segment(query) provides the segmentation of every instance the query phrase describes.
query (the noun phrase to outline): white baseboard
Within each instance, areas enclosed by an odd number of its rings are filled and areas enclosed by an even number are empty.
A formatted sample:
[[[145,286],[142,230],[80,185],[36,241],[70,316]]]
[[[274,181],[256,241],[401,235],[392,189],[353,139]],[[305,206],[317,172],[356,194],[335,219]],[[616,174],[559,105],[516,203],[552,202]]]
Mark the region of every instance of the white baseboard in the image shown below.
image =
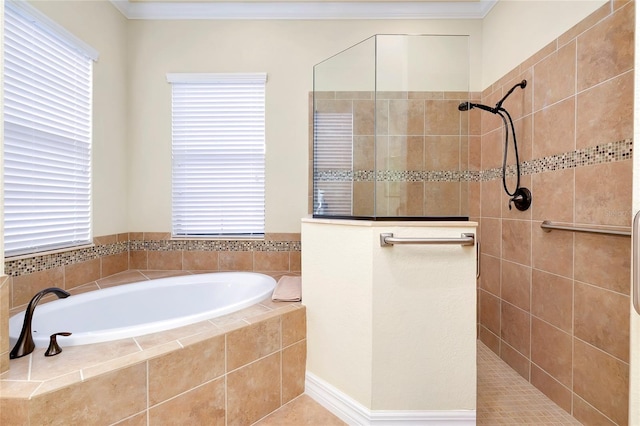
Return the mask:
[[[413,411],[402,411],[370,410],[312,373],[306,372],[305,393],[343,421],[351,425],[389,426],[393,425],[420,426],[476,426],[476,410]]]

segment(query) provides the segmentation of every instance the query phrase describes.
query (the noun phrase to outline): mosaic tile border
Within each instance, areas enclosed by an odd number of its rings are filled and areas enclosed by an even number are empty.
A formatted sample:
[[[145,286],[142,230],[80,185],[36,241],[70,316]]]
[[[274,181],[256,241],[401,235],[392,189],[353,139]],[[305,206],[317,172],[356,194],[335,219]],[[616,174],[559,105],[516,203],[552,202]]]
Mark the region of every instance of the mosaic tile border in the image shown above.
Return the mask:
[[[443,182],[476,182],[496,180],[502,178],[502,168],[493,168],[480,171],[429,171],[359,170],[355,171],[345,170],[329,170],[317,171],[314,175],[317,182],[325,182],[329,181],[338,182]],[[528,161],[522,161],[521,166],[521,175],[530,175],[553,171],[627,160],[632,159],[633,149],[633,139],[627,139],[613,142],[570,152],[558,154]],[[516,165],[509,165],[506,170],[506,177],[516,176]]]
[[[19,276],[92,260],[103,257],[136,251],[210,251],[291,252],[301,252],[301,241],[227,240],[132,240],[108,244],[104,244],[73,250],[14,260],[5,261],[5,274],[11,276]]]

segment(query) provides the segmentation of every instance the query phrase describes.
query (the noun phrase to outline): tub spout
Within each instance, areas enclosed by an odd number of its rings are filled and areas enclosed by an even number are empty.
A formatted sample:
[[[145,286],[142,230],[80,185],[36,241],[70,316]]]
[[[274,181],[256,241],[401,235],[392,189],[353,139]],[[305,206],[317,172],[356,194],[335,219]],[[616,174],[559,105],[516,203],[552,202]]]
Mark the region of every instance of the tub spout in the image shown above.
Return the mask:
[[[36,293],[29,303],[25,313],[23,325],[20,335],[15,345],[10,354],[10,359],[18,358],[29,354],[34,350],[35,346],[33,339],[31,325],[32,327],[32,318],[36,307],[41,298],[47,294],[51,293],[55,294],[58,298],[66,298],[71,294],[57,287],[49,287]]]

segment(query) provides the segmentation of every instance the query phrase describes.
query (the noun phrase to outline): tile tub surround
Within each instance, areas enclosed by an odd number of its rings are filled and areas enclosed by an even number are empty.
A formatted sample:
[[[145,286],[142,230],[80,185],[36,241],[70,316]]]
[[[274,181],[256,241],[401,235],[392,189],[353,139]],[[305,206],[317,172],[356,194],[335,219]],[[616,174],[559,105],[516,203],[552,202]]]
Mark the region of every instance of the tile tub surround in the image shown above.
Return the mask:
[[[306,357],[306,308],[298,303],[275,303],[268,299],[261,303],[232,314],[176,329],[118,341],[64,348],[61,354],[48,358],[43,356],[44,349],[37,349],[29,356],[11,361],[11,369],[0,376],[0,425],[40,424],[203,424],[241,425],[254,423],[303,393]]]
[[[267,234],[264,240],[223,240],[217,239],[201,240],[172,239],[168,233],[127,233],[94,238],[94,246],[31,257],[5,260],[5,273],[10,276],[10,309],[24,307],[35,293],[47,287],[56,286],[67,290],[89,284],[100,285],[101,281],[115,274],[128,270],[217,271],[249,271],[260,272],[275,276],[291,273],[300,273],[300,234]]]
[[[556,231],[546,233],[539,227],[543,220],[590,225],[631,226],[631,209],[633,94],[634,2],[610,2],[517,67],[482,93],[482,104],[493,105],[516,82],[527,79],[527,88],[514,92],[504,105],[514,117],[523,168],[522,185],[532,190],[532,208],[524,212],[508,209],[499,174],[491,175],[502,159],[501,121],[490,114],[480,114],[480,126],[473,126],[482,143],[469,145],[470,170],[478,171],[479,180],[470,182],[470,218],[480,222],[481,274],[478,284],[479,339],[517,372],[583,424],[627,425],[629,365],[629,320],[630,238]],[[508,181],[513,189],[514,179]]]

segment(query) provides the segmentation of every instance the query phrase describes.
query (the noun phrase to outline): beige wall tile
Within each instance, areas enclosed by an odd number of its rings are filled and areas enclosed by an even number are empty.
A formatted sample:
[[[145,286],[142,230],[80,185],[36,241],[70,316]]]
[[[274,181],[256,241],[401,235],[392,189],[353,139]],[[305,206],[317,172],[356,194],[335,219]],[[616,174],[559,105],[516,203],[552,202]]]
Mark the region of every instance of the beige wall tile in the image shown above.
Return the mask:
[[[578,94],[577,98],[576,135],[576,145],[578,149],[608,143],[633,137],[633,72],[626,73]],[[598,117],[594,121],[593,117]]]
[[[532,231],[532,266],[537,269],[559,275],[569,278],[573,278],[573,243],[574,235],[570,232],[546,232],[540,228],[541,222],[533,222]]]
[[[425,134],[425,101],[422,100],[389,100],[389,135],[421,135]],[[444,134],[438,133],[427,131],[427,134]],[[451,133],[443,133],[446,134],[453,134]],[[428,103],[432,101],[426,101]]]
[[[353,103],[353,135],[374,135],[375,115],[374,100],[355,100]]]
[[[146,408],[146,363],[139,364],[95,377],[60,390],[42,395],[31,400],[30,424],[49,424],[52,419],[65,419],[65,424],[110,424],[138,413]]]
[[[530,266],[531,264],[531,222],[524,220],[510,220],[504,219],[502,222],[502,255],[503,259],[509,260],[520,264]]]
[[[147,258],[148,256],[148,268],[154,270],[179,270],[183,269],[182,264],[182,251],[148,251]]]
[[[575,394],[573,394],[573,416],[584,425],[613,426],[617,425],[584,400]]]
[[[148,251],[144,251],[129,251],[129,265],[130,269],[148,269],[147,255]]]
[[[572,394],[571,390],[563,385],[534,364],[531,364],[531,383],[564,410],[571,413],[572,403]]]
[[[481,325],[479,328],[479,338],[487,347],[491,349],[494,353],[499,354],[500,350],[500,338],[488,329]]]
[[[266,251],[264,252],[258,251],[254,253],[254,270],[259,271],[289,271],[290,267],[289,262],[289,252],[276,252]]]
[[[417,171],[424,170],[425,144],[423,135],[413,136],[398,136],[390,135],[388,138],[388,144],[389,153],[388,168],[391,170],[412,170]]]
[[[633,4],[617,11],[598,24],[589,29],[578,37],[577,75],[578,77],[577,86],[579,92],[634,68],[634,37],[635,23],[634,8]]]
[[[306,338],[306,307],[302,306],[301,308],[293,310],[282,315],[282,347],[286,347]]]
[[[225,252],[219,252],[219,269],[222,271],[253,271],[253,252]]]
[[[225,426],[225,378],[219,378],[192,389],[174,398],[164,402],[149,409],[149,425],[206,425]]]
[[[84,262],[64,266],[65,288],[69,289],[83,285],[101,278],[101,263],[100,259],[95,259]]]
[[[502,166],[503,155],[504,137],[502,126],[488,133],[485,133],[482,138],[481,149],[481,169],[486,170],[494,168],[498,168]]]
[[[224,336],[220,335],[185,347],[179,350],[173,351],[149,361],[149,405],[155,405],[188,390],[201,385],[223,375],[225,371],[225,345]]]
[[[502,243],[502,219],[497,219],[481,218],[481,250],[485,253],[497,257],[501,257]]]
[[[293,272],[300,272],[301,270],[301,252],[299,251],[291,251],[289,253],[290,271]]]
[[[455,135],[460,134],[461,115],[466,115],[467,113],[458,111],[459,100],[426,100],[424,108],[425,117],[424,128],[424,135]]]
[[[480,193],[481,184],[478,182],[469,182],[468,189],[468,215],[471,217],[476,217],[476,218],[480,216],[480,209],[481,201],[480,203],[481,191]]]
[[[531,341],[530,336],[531,318],[528,313],[506,302],[501,302],[501,338],[516,350],[526,357],[530,357]]]
[[[529,359],[506,343],[502,343],[500,346],[500,355],[501,359],[505,362],[521,376],[525,379],[529,381],[530,375],[530,363]]]
[[[281,349],[281,318],[278,316],[229,332],[226,337],[227,341],[226,353],[227,359],[227,371],[234,370],[245,365]]]
[[[424,182],[424,206],[423,210],[425,216],[462,216],[461,204],[463,196],[463,187],[460,182]],[[419,201],[419,182],[416,183],[408,183],[410,187],[414,187],[416,195],[412,200]],[[416,206],[409,212],[415,212],[410,215],[422,215],[420,207]],[[415,193],[412,191],[408,194],[409,198],[406,203],[411,203],[411,195]]]
[[[281,404],[281,353],[277,352],[232,372],[227,375],[227,425],[250,425],[278,408]]]
[[[571,42],[559,48],[559,49],[534,66],[535,83],[534,88],[534,111],[537,111],[575,94],[576,47],[576,42]]]
[[[572,333],[573,327],[572,319],[573,317],[573,280],[534,269],[532,275],[532,314],[541,319],[555,326],[568,333]]]
[[[501,322],[501,315],[500,300],[499,298],[481,290],[479,296],[480,323],[490,331],[496,335],[501,337],[501,330],[500,326]]]
[[[284,349],[282,352],[282,404],[285,404],[304,393],[305,387],[306,353],[307,355],[306,339]]]
[[[135,415],[119,422],[115,423],[115,425],[120,426],[148,426],[147,412],[146,410],[141,413]]]
[[[167,240],[171,239],[171,233],[167,232],[144,232],[143,235],[143,239],[146,241],[156,241]]]
[[[2,398],[0,400],[0,424],[5,425],[29,425],[29,400],[24,399]]]
[[[480,260],[481,264],[480,287],[484,290],[489,292],[498,297],[501,295],[501,263],[500,258],[484,254],[481,254]]]
[[[536,174],[532,176],[532,193],[535,199],[531,207],[533,220],[550,220],[556,222],[563,222],[572,223],[574,220],[574,203],[575,169],[561,170]]]
[[[376,121],[376,143],[380,143],[380,136],[389,135],[389,100],[384,100],[376,99],[376,109],[375,113]]]
[[[581,223],[599,225],[631,226],[631,217],[630,210],[632,194],[631,189],[632,170],[633,166],[631,161],[622,161],[618,162],[583,167],[575,169],[575,194],[576,222]]]
[[[539,110],[533,115],[533,129],[532,154],[533,158],[540,158],[574,151],[576,146],[575,118],[576,114],[576,100],[575,96],[571,96],[561,101]]]
[[[372,135],[368,135],[364,136],[353,136],[353,170],[374,170],[375,166],[375,137]]]
[[[490,181],[484,181],[480,183],[482,196],[481,203],[481,213],[482,217],[490,217],[497,218],[501,217],[501,205],[503,201],[503,192],[501,180],[492,180]]]
[[[199,270],[214,271],[218,270],[218,252],[212,251],[182,251],[182,268],[185,270]]]
[[[629,295],[630,291],[629,284],[630,271],[631,247],[629,238],[622,237],[580,233],[575,234],[575,279],[584,282],[624,294]]]
[[[354,182],[353,187],[353,214],[356,216],[374,216],[374,182]]]
[[[516,306],[525,311],[530,312],[531,294],[531,276],[532,272],[530,267],[502,260],[502,274],[501,295],[502,299]]]
[[[64,287],[64,267],[58,267],[56,268],[14,277],[12,281],[12,299],[10,307],[11,308],[27,304],[36,293],[48,287]],[[53,300],[55,299],[52,297],[46,300]],[[45,300],[44,298],[41,303]]]
[[[353,103],[351,99],[316,99],[315,111],[319,113],[353,113]]]
[[[122,253],[108,256],[101,257],[101,274],[103,278],[117,273],[125,271],[129,269],[128,261],[129,257],[127,251]]]
[[[585,284],[576,281],[574,293],[574,336],[597,347],[623,361],[629,362],[630,323],[629,315],[630,297]],[[598,315],[593,314],[598,311]]]
[[[629,365],[610,356],[578,339],[574,339],[573,384],[574,393],[600,411],[616,423],[621,424],[627,424],[628,414]]]
[[[545,322],[534,317],[532,320],[531,335],[532,344],[531,357],[532,362],[541,368],[548,374],[559,382],[568,387],[572,386],[572,339],[571,335],[560,330]]]
[[[113,235],[109,235],[94,237],[93,242],[94,240],[94,244],[99,245],[103,245],[116,243],[118,240],[118,236],[115,234],[111,234]]]

